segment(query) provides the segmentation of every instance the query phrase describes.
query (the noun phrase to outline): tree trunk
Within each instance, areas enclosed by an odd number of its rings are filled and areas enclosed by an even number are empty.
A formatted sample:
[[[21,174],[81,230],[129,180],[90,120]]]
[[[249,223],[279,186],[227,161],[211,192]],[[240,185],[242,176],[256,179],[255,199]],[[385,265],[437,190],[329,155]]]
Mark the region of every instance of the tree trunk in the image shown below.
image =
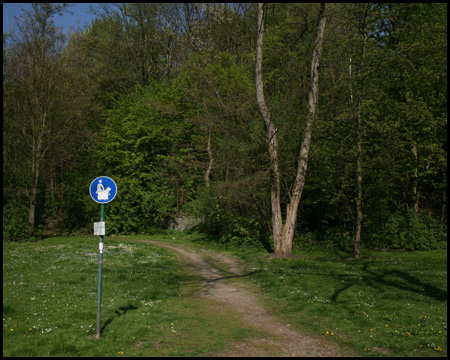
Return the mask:
[[[286,244],[285,249],[285,253],[281,256],[287,256],[286,251],[292,254],[292,244],[296,223],[298,207],[306,179],[307,165],[313,126],[319,91],[319,63],[321,55],[326,22],[325,9],[325,4],[322,2],[319,17],[314,49],[311,66],[311,74],[308,103],[308,111],[306,127],[304,133],[299,155],[297,173],[290,197],[290,202],[287,207],[286,222],[284,226],[283,239]]]
[[[29,220],[29,235],[31,236],[34,230],[35,219],[35,215],[36,199],[38,182],[40,170],[41,161],[44,155],[45,151],[42,144],[43,142],[43,135],[46,129],[46,114],[45,110],[41,116],[41,120],[37,122],[38,126],[34,128],[34,132],[38,134],[37,139],[33,142],[32,153],[32,166],[31,173],[32,179],[30,193]]]
[[[263,118],[266,131],[266,140],[268,144],[271,162],[271,176],[272,180],[271,195],[272,217],[272,229],[274,241],[274,256],[279,257],[286,257],[292,255],[292,242],[296,223],[298,206],[305,182],[308,157],[312,131],[312,127],[314,120],[318,96],[319,62],[322,49],[326,19],[324,11],[324,4],[322,4],[318,23],[316,38],[311,67],[311,76],[308,107],[308,113],[307,122],[300,151],[297,173],[295,181],[290,197],[290,202],[287,207],[286,221],[284,227],[282,221],[281,208],[280,185],[280,174],[278,156],[278,149],[277,130],[274,125],[264,97],[262,71],[262,54],[264,31],[264,24],[263,20],[264,4],[258,3],[258,25],[255,74],[256,84],[256,96],[258,105]]]
[[[356,217],[355,236],[353,258],[358,260],[360,257],[360,251],[361,233],[363,217],[362,204],[362,182],[363,178],[362,173],[362,147],[361,124],[361,117],[360,108],[358,109],[357,126],[357,134],[358,138],[357,149],[357,188],[356,211]]]
[[[419,164],[418,163],[418,152],[417,148],[415,144],[413,144],[411,148],[412,155],[414,160],[415,171],[413,177],[413,190],[414,206],[414,210],[415,214],[419,214],[419,202],[420,194],[418,188],[418,168]]]
[[[260,112],[263,118],[266,131],[266,140],[268,144],[271,162],[271,180],[272,184],[271,189],[272,230],[274,241],[274,250],[276,255],[280,251],[282,222],[281,211],[280,182],[280,177],[278,155],[278,149],[277,130],[272,122],[271,115],[267,107],[264,96],[262,72],[262,55],[264,31],[264,24],[263,19],[264,5],[258,2],[258,29],[257,36],[256,59],[255,71],[256,91],[256,97]]]
[[[356,126],[357,138],[357,187],[356,210],[356,215],[355,234],[353,258],[355,259],[359,259],[360,255],[361,233],[363,220],[362,199],[362,184],[363,180],[362,157],[362,116],[361,112],[362,110],[363,88],[361,84],[361,75],[365,62],[367,40],[368,38],[364,32],[364,36],[362,49],[361,60],[357,74],[357,86],[358,90],[357,97],[357,122]],[[362,29],[365,31],[367,16],[368,16],[369,4],[366,4],[363,20]]]
[[[214,159],[212,155],[211,146],[212,126],[212,122],[211,124],[208,131],[207,146],[207,151],[209,159],[208,167],[205,174],[205,186],[209,188],[210,173],[212,169]]]

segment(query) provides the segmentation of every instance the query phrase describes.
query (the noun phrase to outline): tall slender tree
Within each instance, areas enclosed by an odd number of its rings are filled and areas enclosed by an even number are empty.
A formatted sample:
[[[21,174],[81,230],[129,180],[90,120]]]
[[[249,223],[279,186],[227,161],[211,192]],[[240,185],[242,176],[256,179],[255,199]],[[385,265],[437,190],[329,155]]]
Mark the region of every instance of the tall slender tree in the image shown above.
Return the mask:
[[[363,221],[363,212],[362,205],[363,195],[362,191],[363,179],[363,163],[362,140],[362,107],[363,97],[362,74],[364,68],[366,55],[366,49],[368,38],[369,4],[365,4],[362,16],[360,22],[359,31],[362,38],[361,53],[359,54],[360,60],[356,75],[356,83],[357,89],[356,104],[353,104],[353,92],[351,95],[351,105],[356,107],[356,127],[357,141],[356,180],[357,195],[356,198],[356,215],[355,234],[353,258],[358,260],[360,257],[360,252],[361,236]]]
[[[316,36],[311,65],[310,85],[309,90],[307,120],[300,149],[296,177],[291,190],[284,225],[281,211],[280,180],[279,147],[276,127],[273,121],[264,96],[262,69],[264,29],[264,4],[258,3],[258,22],[255,71],[256,91],[257,102],[263,119],[266,131],[266,140],[268,145],[271,162],[271,174],[272,182],[271,193],[272,227],[274,242],[274,255],[278,257],[292,256],[292,244],[297,218],[298,207],[301,197],[306,178],[307,165],[313,126],[318,98],[319,70],[319,63],[323,44],[326,21],[325,4],[321,4],[318,20]]]

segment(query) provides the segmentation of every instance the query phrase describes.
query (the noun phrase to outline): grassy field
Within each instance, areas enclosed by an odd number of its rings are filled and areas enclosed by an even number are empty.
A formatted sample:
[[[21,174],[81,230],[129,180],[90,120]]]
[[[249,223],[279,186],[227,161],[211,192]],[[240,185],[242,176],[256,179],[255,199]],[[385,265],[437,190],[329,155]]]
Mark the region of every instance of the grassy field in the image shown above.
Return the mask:
[[[420,252],[377,252],[363,251],[361,261],[350,260],[350,255],[332,251],[308,252],[297,251],[294,258],[284,259],[271,259],[265,250],[224,246],[206,241],[202,235],[194,234],[177,234],[177,242],[186,241],[199,247],[228,251],[241,258],[248,266],[249,277],[259,287],[268,305],[293,326],[312,335],[321,334],[328,339],[350,347],[362,356],[447,356],[447,250]]]
[[[442,251],[422,253],[374,253],[364,260],[355,262],[346,260],[332,254],[298,254],[295,259],[276,259],[268,261],[263,258],[253,262],[254,279],[274,308],[279,308],[281,313],[292,323],[309,330],[348,345],[360,353],[365,353],[371,356],[383,355],[398,356],[447,356],[447,286],[446,253]]]
[[[198,296],[199,280],[181,271],[174,255],[167,250],[146,244],[121,242],[105,238],[102,296],[102,336],[99,341],[92,337],[96,332],[98,261],[98,237],[86,238],[51,238],[37,243],[3,244],[3,356],[174,356],[196,356],[222,350],[232,340],[240,341],[246,338],[258,335],[258,331],[245,327],[236,316],[230,314],[218,304],[207,302]]]
[[[239,319],[216,304],[207,302],[198,296],[199,281],[180,269],[173,254],[162,248],[126,241],[134,238],[161,240],[197,247],[228,251],[240,257],[247,264],[249,277],[261,290],[261,295],[270,307],[293,326],[314,335],[323,336],[353,349],[363,356],[447,356],[447,250],[412,253],[364,253],[361,261],[353,261],[338,253],[298,252],[293,259],[271,259],[263,250],[225,247],[207,242],[200,235],[174,232],[164,235],[105,239],[102,311],[102,337],[99,341],[92,338],[95,333],[98,260],[98,238],[51,238],[37,243],[3,244],[3,356],[199,356],[222,350],[229,342],[259,335],[257,330],[246,327]]]

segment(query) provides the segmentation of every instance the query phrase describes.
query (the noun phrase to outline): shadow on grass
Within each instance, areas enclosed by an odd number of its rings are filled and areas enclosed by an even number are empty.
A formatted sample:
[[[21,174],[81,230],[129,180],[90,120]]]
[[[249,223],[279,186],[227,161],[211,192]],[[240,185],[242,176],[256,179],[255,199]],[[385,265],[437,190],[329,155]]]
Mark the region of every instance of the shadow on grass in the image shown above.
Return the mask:
[[[441,302],[447,300],[447,291],[441,289],[430,284],[426,283],[415,277],[403,271],[395,270],[387,270],[376,272],[368,269],[370,263],[364,265],[362,269],[365,274],[357,281],[346,280],[345,277],[354,277],[354,275],[332,275],[333,278],[343,281],[352,281],[347,284],[335,292],[331,297],[332,302],[337,302],[339,295],[352,287],[351,286],[364,284],[376,288],[383,286],[393,287],[406,292],[410,292],[429,297]],[[388,279],[388,277],[397,279],[399,280]]]
[[[101,333],[103,333],[106,328],[111,324],[113,320],[119,317],[124,315],[129,311],[138,309],[138,308],[132,305],[128,305],[130,306],[123,307],[119,307],[119,309],[115,311],[116,316],[112,317],[113,318],[108,318],[104,324],[101,328]]]
[[[203,258],[204,262],[195,264],[191,263],[186,266],[188,270],[188,274],[184,274],[184,283],[187,285],[200,285],[204,284],[207,287],[213,286],[219,282],[228,280],[244,278],[250,278],[257,273],[261,272],[261,270],[256,270],[237,274],[227,270],[226,265],[208,260]]]
[[[447,291],[444,291],[430,284],[426,283],[415,277],[403,271],[396,270],[384,271],[377,273],[368,269],[368,263],[362,269],[372,277],[370,280],[377,283],[388,286],[396,287],[397,289],[415,293],[432,298],[438,301],[445,301],[447,298]],[[386,279],[387,276],[394,277],[402,280],[397,281]]]

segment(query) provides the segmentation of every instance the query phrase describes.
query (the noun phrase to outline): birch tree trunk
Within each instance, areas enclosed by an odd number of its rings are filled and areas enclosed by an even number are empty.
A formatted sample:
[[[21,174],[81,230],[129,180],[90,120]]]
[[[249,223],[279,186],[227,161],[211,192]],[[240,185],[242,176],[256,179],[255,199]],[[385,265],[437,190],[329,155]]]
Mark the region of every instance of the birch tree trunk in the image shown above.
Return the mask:
[[[271,174],[272,180],[271,197],[273,237],[274,239],[274,256],[279,257],[286,257],[292,255],[292,242],[294,234],[297,216],[298,207],[305,182],[308,158],[315,113],[318,97],[319,63],[322,50],[326,20],[325,11],[325,4],[321,5],[311,67],[311,76],[309,93],[307,122],[303,137],[298,161],[298,165],[296,177],[290,196],[290,201],[287,207],[286,219],[284,226],[282,220],[281,209],[280,186],[280,173],[278,157],[278,149],[277,130],[273,123],[271,116],[265,101],[263,88],[262,65],[262,52],[264,32],[264,24],[263,20],[264,4],[258,3],[258,24],[255,77],[256,81],[256,93],[257,101],[261,114],[263,118],[266,131],[266,140],[268,144],[271,161]]]
[[[292,254],[292,242],[294,234],[297,216],[298,207],[305,183],[306,177],[308,158],[312,133],[312,127],[314,122],[319,90],[319,63],[321,55],[325,29],[326,22],[325,9],[325,4],[322,2],[319,16],[314,49],[311,66],[311,75],[309,92],[307,121],[300,150],[296,177],[290,197],[290,202],[287,207],[287,212],[283,235],[284,245],[280,250],[280,256],[288,256]]]
[[[264,3],[258,3],[258,23],[255,72],[256,90],[256,98],[264,123],[266,131],[266,140],[268,144],[271,163],[271,199],[272,221],[272,228],[274,243],[275,255],[281,245],[282,223],[281,208],[280,185],[280,178],[278,152],[278,147],[277,130],[271,118],[271,115],[267,107],[264,96],[262,70],[262,55],[264,32],[264,23],[263,19],[264,7]]]

